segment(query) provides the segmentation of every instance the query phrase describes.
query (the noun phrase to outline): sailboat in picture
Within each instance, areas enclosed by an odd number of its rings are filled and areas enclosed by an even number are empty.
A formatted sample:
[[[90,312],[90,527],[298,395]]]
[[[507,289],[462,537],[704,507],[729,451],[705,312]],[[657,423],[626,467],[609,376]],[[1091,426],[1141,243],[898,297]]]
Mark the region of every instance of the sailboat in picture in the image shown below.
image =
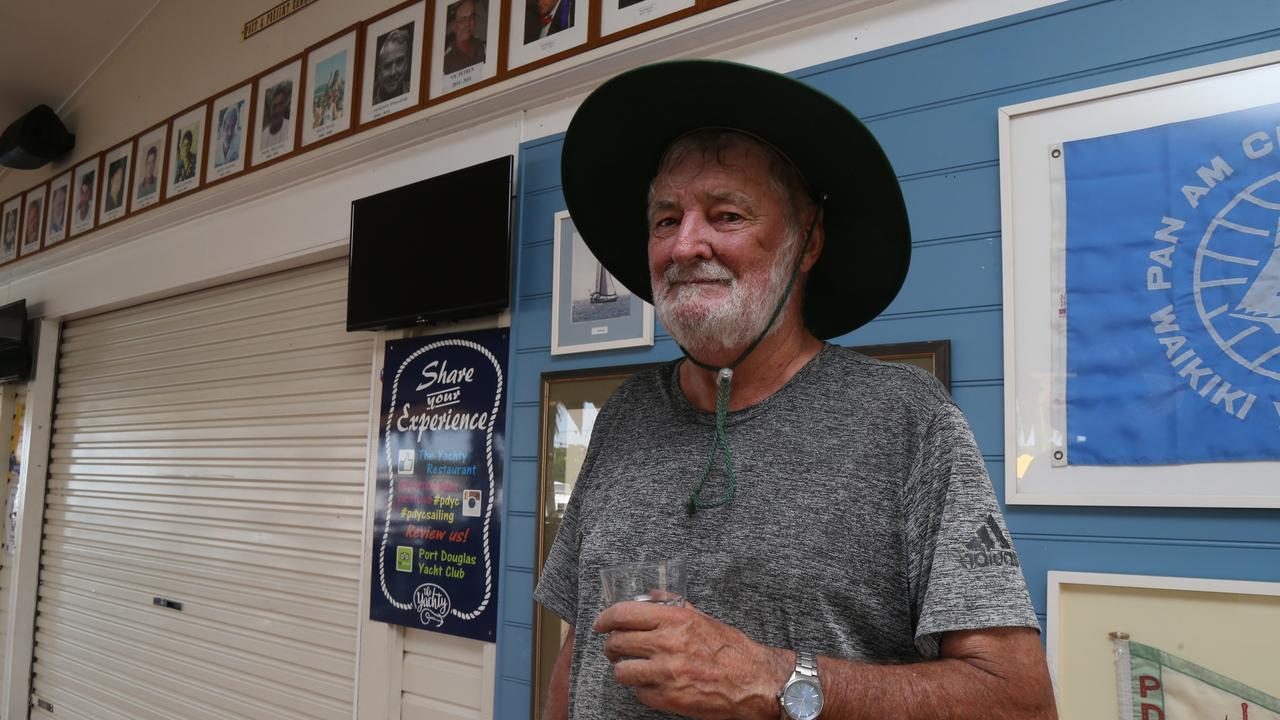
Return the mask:
[[[617,302],[618,296],[615,290],[612,277],[597,260],[597,266],[596,281],[591,291],[589,299],[591,304],[596,304]]]

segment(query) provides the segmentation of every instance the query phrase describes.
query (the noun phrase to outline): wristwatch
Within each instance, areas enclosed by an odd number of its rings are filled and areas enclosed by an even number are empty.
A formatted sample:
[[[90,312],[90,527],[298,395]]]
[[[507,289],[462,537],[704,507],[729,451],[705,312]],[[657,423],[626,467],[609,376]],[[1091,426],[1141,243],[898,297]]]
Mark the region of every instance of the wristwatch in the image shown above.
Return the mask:
[[[782,712],[781,720],[816,720],[820,715],[824,702],[823,692],[819,678],[816,660],[813,654],[797,650],[795,670],[778,694]]]

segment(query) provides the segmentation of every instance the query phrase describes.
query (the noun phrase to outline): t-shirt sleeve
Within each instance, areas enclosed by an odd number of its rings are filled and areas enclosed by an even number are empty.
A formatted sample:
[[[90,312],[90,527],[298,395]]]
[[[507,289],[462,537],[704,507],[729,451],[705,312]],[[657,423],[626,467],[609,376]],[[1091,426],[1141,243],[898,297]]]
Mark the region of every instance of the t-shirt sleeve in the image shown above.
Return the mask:
[[[944,403],[935,413],[922,440],[920,450],[904,490],[905,533],[909,557],[909,581],[916,646],[924,657],[937,658],[941,635],[947,631],[1020,626],[1040,628],[1029,599],[1020,564],[976,443],[963,415],[954,404]]]

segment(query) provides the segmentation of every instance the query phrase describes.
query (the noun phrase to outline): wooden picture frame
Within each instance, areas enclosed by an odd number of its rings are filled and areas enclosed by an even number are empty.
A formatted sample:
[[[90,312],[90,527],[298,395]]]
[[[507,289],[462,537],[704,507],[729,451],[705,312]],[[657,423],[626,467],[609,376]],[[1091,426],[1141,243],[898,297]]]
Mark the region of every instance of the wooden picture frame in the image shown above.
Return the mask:
[[[600,0],[599,27],[600,43],[604,45],[695,14],[702,11],[702,0]]]
[[[18,257],[26,257],[36,253],[41,249],[43,240],[43,231],[47,212],[48,192],[48,182],[42,184],[24,193],[21,220]],[[34,208],[36,214],[33,240],[32,218],[31,213]]]
[[[19,237],[22,218],[23,193],[19,193],[0,204],[0,264],[5,264],[17,260],[19,248]]]
[[[248,167],[248,154],[252,144],[256,98],[254,82],[250,80],[237,85],[215,96],[211,102],[208,138],[205,155],[206,187],[219,183],[243,173]]]
[[[577,232],[567,211],[559,211],[554,216],[552,315],[551,355],[598,351],[640,346],[652,346],[654,341],[654,307],[633,294],[615,280],[594,257]]]
[[[596,5],[595,0],[510,0],[504,19],[506,41],[505,68],[513,74],[529,71],[575,55],[592,47],[591,29]],[[538,18],[529,19],[541,9],[539,3],[551,3],[551,28],[546,35],[540,35]]]
[[[949,339],[860,346],[850,346],[853,350],[876,359],[910,364],[925,370],[938,378],[949,393],[951,389],[951,344]]]
[[[303,91],[299,138],[302,149],[317,147],[350,135],[357,130],[361,82],[363,38],[360,24],[356,23],[317,43],[304,51],[303,74]],[[322,90],[318,84],[325,83]]]
[[[433,30],[429,62],[425,70],[428,83],[428,102],[432,104],[463,94],[499,81],[502,73],[502,43],[503,17],[508,7],[503,0],[432,0],[431,9]],[[470,56],[456,46],[460,12],[472,21],[463,29],[474,36],[479,48],[479,59],[475,59],[475,45]]]
[[[101,228],[123,219],[127,216],[133,166],[133,157],[134,143],[131,139],[103,154],[102,173],[98,196],[99,218],[98,227]],[[112,179],[118,175],[120,179],[118,188],[112,191]]]
[[[361,29],[362,46],[361,83],[359,99],[359,125],[365,127],[380,124],[420,109],[424,105],[428,88],[424,58],[431,57],[424,46],[431,38],[426,0],[409,0],[365,21]],[[406,37],[410,47],[404,48]],[[380,52],[384,55],[380,64]]]
[[[268,69],[254,79],[254,108],[249,155],[249,164],[254,170],[291,157],[300,150],[299,136],[302,123],[300,99],[302,95],[303,54],[299,53]]]
[[[102,153],[98,153],[74,166],[71,188],[71,218],[68,224],[68,237],[73,238],[86,234],[97,227],[98,205],[98,191],[101,177]]]
[[[1275,695],[1280,695],[1280,676],[1275,673],[1274,649],[1280,641],[1280,583],[1232,580],[1097,573],[1050,571],[1048,575],[1046,634],[1047,657],[1059,691],[1061,717],[1116,717],[1116,685],[1110,633],[1123,632],[1133,641],[1151,645]]]
[[[49,195],[48,212],[45,223],[45,234],[41,248],[46,249],[65,240],[67,236],[70,219],[70,209],[73,203],[72,184],[73,171],[69,170],[55,177],[49,182]]]
[[[164,202],[165,179],[169,154],[168,139],[169,125],[167,121],[142,131],[134,138],[135,156],[135,165],[134,180],[130,188],[129,214],[134,215]],[[150,165],[149,158],[153,149],[155,153],[154,165]]]
[[[210,102],[205,100],[175,115],[170,119],[168,132],[169,158],[166,169],[165,186],[165,201],[170,200],[199,188],[204,180],[204,149],[207,143],[208,118]]]

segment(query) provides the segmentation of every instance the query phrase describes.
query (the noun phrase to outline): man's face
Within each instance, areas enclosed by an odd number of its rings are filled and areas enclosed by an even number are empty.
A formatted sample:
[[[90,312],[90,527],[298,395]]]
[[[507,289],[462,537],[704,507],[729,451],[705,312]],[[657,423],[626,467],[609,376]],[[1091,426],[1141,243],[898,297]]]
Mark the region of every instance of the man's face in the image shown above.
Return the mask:
[[[192,141],[189,135],[184,135],[180,141],[180,154],[185,157],[191,152]]]
[[[409,63],[408,48],[405,43],[389,39],[384,45],[378,59],[378,68],[383,87],[391,91],[400,87],[407,72]]]
[[[718,163],[714,152],[689,151],[657,176],[649,208],[649,265],[655,305],[661,321],[679,343],[696,354],[741,349],[762,331],[785,287],[798,244],[788,234],[789,202],[770,181],[770,159],[753,143],[737,141],[725,148]]]
[[[63,186],[57,189],[53,194],[51,205],[51,211],[50,216],[53,218],[63,218],[66,209],[65,205],[66,201],[66,188]]]
[[[153,148],[146,154],[144,163],[145,165],[146,178],[150,179],[155,177],[157,159],[158,154]]]
[[[466,46],[472,37],[476,18],[476,9],[474,3],[465,0],[457,8],[454,20],[453,31],[455,42]]]
[[[222,148],[224,153],[230,150],[234,143],[236,127],[238,123],[238,115],[231,111],[227,111],[223,117],[222,130],[220,134],[222,144]]]
[[[537,4],[540,15],[545,16],[550,14],[555,5],[556,0],[537,0]]]
[[[118,196],[122,188],[123,176],[123,171],[118,171],[110,176],[109,181],[108,192],[111,197],[115,197]]]
[[[269,104],[269,128],[272,133],[277,133],[282,126],[286,115],[288,99],[285,92],[274,92],[271,96]]]
[[[92,193],[91,183],[82,183],[79,187],[77,198],[77,210],[82,219],[87,215]]]
[[[23,243],[28,243],[33,242],[32,238],[34,234],[38,233],[39,227],[39,216],[40,206],[35,204],[28,205],[27,218],[26,239]]]

